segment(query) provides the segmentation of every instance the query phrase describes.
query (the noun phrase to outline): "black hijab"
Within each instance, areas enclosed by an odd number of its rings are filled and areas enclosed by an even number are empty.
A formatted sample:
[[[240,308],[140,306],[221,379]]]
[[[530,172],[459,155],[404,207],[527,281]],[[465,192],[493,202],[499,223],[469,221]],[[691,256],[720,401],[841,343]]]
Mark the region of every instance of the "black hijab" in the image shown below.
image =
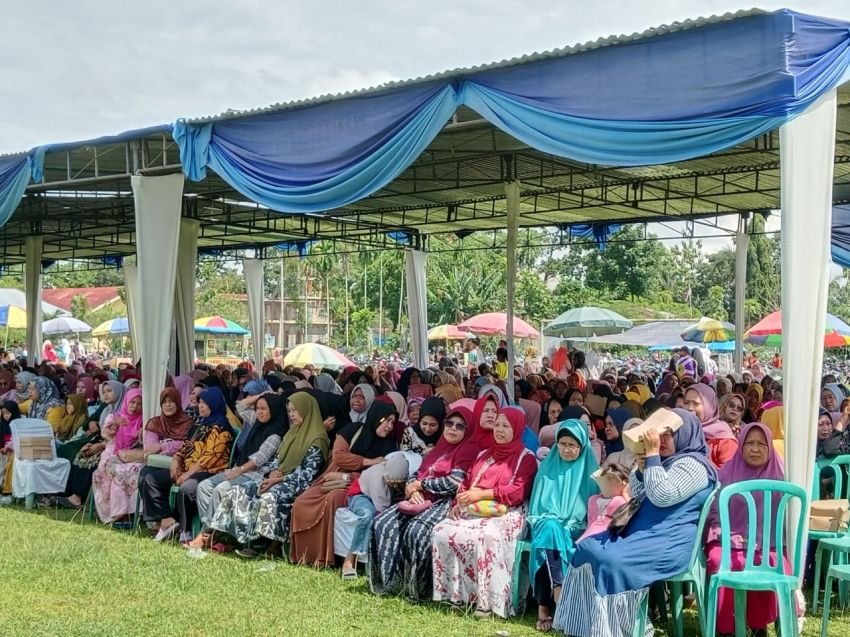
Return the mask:
[[[413,427],[415,433],[425,444],[433,446],[438,442],[442,434],[443,427],[443,423],[446,414],[445,403],[440,397],[429,397],[421,404],[419,415],[419,420]],[[426,435],[421,428],[422,416],[430,416],[436,419],[439,425],[435,433],[431,435]]]
[[[248,461],[250,456],[257,452],[269,437],[273,435],[283,436],[286,399],[276,394],[267,393],[262,395],[257,401],[262,400],[267,403],[270,413],[270,421],[262,424],[258,419],[253,423],[246,435],[245,443],[239,449],[235,459],[234,466],[241,465]]]
[[[390,434],[385,438],[377,437],[376,430],[384,419],[397,413],[393,405],[380,401],[374,401],[368,411],[365,423],[351,423],[339,433],[349,444],[351,453],[367,458],[376,458],[385,456],[399,447]]]
[[[317,389],[304,389],[303,391],[313,396],[316,400],[319,406],[321,417],[323,421],[331,417],[335,418],[335,423],[332,429],[328,432],[329,442],[332,449],[337,435],[346,427],[351,424],[350,415],[350,406],[348,401],[345,396],[322,391]]]
[[[396,385],[396,391],[402,395],[407,401],[408,395],[408,390],[411,383],[411,379],[414,373],[419,373],[418,369],[414,367],[409,367],[404,369]]]
[[[20,408],[17,402],[13,401],[6,401],[2,404],[2,408],[10,412],[11,417],[8,421],[0,415],[0,446],[2,446],[4,442],[12,433],[10,423],[15,420],[21,418]]]

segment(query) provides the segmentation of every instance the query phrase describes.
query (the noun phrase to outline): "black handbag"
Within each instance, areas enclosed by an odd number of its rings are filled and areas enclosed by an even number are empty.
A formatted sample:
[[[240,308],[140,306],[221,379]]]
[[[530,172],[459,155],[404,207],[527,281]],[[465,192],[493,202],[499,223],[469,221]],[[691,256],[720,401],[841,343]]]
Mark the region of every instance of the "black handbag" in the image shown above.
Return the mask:
[[[631,498],[616,509],[612,515],[608,527],[609,532],[613,536],[619,536],[626,527],[639,508],[641,500],[637,498]]]

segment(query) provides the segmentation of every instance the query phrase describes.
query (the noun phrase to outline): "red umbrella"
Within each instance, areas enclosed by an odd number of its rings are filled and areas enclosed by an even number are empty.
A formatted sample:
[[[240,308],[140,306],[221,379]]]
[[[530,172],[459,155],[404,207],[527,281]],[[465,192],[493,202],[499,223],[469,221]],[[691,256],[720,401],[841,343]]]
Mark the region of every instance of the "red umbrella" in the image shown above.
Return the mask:
[[[484,313],[472,317],[459,324],[458,328],[462,330],[467,330],[479,335],[505,335],[507,327],[507,315],[504,313]],[[539,338],[539,332],[520,318],[514,317],[513,326],[513,335],[517,338]]]

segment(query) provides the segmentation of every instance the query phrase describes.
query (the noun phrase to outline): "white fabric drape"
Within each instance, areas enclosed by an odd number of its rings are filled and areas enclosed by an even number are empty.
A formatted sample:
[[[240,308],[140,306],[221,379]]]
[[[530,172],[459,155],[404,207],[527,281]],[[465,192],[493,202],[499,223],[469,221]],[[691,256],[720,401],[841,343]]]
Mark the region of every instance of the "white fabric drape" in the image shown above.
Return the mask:
[[[133,360],[137,361],[141,352],[140,334],[138,328],[138,318],[135,313],[140,301],[139,300],[138,268],[134,265],[128,265],[124,264],[124,271],[127,312],[129,330],[133,353]]]
[[[197,219],[182,218],[180,224],[180,231],[178,244],[175,295],[176,352],[180,365],[174,365],[175,374],[189,374],[194,368],[194,331],[195,309],[195,285],[197,258],[197,246],[200,223]]]
[[[50,424],[43,420],[27,418],[20,418],[11,422],[12,443],[15,459],[12,471],[12,495],[17,498],[24,498],[31,494],[47,494],[61,492],[65,489],[70,471],[70,461],[66,459],[57,457],[54,447],[52,459],[36,460],[27,460],[21,459],[20,438],[25,437],[39,437],[54,438],[54,433]]]
[[[42,272],[41,263],[43,251],[43,236],[27,236],[25,244],[26,257],[25,276],[25,293],[27,316],[26,338],[27,342],[28,364],[33,365],[41,361],[43,341],[42,330]]]
[[[141,340],[138,352],[142,361],[143,384],[143,416],[145,421],[159,414],[159,393],[165,382],[174,307],[176,269],[184,179],[182,173],[158,177],[132,176],[131,182],[134,193],[137,246],[138,286],[138,303],[134,309],[138,322],[136,330]]]
[[[828,267],[830,260],[830,236],[836,120],[836,92],[833,88],[801,115],[780,128],[781,176],[781,203],[782,297],[784,416],[785,439],[794,443],[785,445],[785,465],[786,479],[811,491],[815,461],[818,409],[820,398],[824,331],[828,289]],[[800,524],[808,531],[809,517],[795,504],[789,512],[789,539]],[[789,541],[789,553],[794,551],[794,541]],[[802,547],[805,559],[806,542]]]
[[[261,367],[264,361],[265,325],[264,290],[264,260],[244,258],[243,263],[243,271],[246,283],[248,302],[249,319],[255,366]]]
[[[414,365],[421,369],[427,367],[428,363],[426,271],[427,254],[422,251],[407,249],[405,253],[405,269],[409,318],[411,333],[411,343],[414,355]]]
[[[735,368],[740,374],[743,370],[743,336],[745,324],[745,303],[746,293],[747,259],[749,240],[749,236],[746,231],[746,219],[741,215],[736,237],[735,272],[735,333],[736,337],[735,348]]]
[[[506,295],[507,299],[506,306],[506,338],[508,354],[508,375],[506,383],[510,400],[514,400],[514,375],[513,370],[515,363],[515,348],[513,328],[514,318],[514,304],[516,272],[517,268],[516,253],[519,212],[520,190],[520,182],[515,180],[505,184],[507,226],[506,249]]]

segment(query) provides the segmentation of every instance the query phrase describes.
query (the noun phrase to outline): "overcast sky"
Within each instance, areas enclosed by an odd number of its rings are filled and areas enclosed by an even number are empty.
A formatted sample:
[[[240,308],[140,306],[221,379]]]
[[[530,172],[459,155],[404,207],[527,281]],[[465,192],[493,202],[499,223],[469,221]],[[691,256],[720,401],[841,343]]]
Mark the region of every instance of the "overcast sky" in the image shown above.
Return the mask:
[[[0,86],[0,153],[21,151],[43,143],[82,140],[155,124],[171,123],[178,117],[205,115],[355,89],[583,42],[606,36],[638,32],[660,24],[748,8],[743,0],[598,0],[594,2],[555,0],[431,0],[427,2],[402,2],[398,0],[312,0],[303,2],[246,0],[117,0],[30,0],[5,6],[0,27],[0,55],[4,69]],[[792,9],[850,21],[850,0],[806,0]],[[780,9],[788,3],[768,1],[760,3],[763,9]]]

